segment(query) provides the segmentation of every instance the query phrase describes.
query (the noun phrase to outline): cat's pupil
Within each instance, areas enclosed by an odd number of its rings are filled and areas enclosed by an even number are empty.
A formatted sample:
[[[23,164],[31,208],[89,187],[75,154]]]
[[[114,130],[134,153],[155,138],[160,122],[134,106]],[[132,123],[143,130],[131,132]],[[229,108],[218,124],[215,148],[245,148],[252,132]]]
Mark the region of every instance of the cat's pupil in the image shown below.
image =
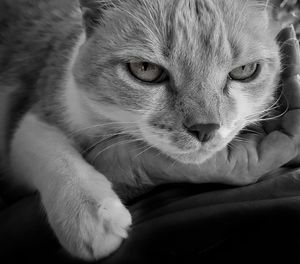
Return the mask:
[[[149,67],[149,63],[145,62],[142,64],[142,69],[140,70],[144,71],[147,71]]]

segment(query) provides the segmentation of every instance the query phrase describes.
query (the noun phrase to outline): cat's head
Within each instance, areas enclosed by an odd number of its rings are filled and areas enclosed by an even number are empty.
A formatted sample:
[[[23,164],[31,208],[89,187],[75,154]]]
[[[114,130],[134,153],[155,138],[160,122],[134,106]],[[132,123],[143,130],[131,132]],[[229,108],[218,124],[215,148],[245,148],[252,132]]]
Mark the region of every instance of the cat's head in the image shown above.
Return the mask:
[[[84,18],[86,29],[86,40],[80,49],[73,70],[76,84],[86,98],[90,115],[104,117],[118,124],[126,130],[168,155],[182,162],[188,163],[201,162],[224,147],[246,126],[260,119],[272,102],[277,85],[280,68],[279,49],[275,39],[276,33],[272,25],[266,1],[244,0],[114,0],[109,1],[91,0],[81,0],[84,12]]]

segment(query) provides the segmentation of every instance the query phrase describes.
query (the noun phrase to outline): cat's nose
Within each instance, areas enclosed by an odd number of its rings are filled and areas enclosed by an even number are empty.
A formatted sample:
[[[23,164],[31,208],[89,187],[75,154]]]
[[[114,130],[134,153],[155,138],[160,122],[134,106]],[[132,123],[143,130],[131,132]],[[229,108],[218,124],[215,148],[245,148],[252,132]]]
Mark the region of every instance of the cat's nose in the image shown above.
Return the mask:
[[[207,142],[213,138],[215,136],[216,132],[220,127],[220,125],[218,124],[213,123],[209,124],[195,124],[191,126],[188,127],[184,125],[188,132],[196,138],[201,142],[203,143]]]

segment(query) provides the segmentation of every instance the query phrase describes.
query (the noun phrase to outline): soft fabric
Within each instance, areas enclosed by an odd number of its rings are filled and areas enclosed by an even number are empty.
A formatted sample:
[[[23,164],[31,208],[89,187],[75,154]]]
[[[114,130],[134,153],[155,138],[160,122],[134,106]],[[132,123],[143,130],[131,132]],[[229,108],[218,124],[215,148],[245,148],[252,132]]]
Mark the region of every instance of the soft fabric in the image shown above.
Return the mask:
[[[97,262],[102,264],[141,263],[243,263],[300,263],[300,170],[295,170],[246,187],[234,187],[219,185],[178,185],[162,186],[135,201],[131,201],[128,206],[133,216],[134,222],[129,237],[118,251],[108,258]],[[0,263],[7,263],[62,263],[85,263],[82,261],[73,259],[61,248],[47,223],[37,195],[32,195],[6,206],[0,213]]]

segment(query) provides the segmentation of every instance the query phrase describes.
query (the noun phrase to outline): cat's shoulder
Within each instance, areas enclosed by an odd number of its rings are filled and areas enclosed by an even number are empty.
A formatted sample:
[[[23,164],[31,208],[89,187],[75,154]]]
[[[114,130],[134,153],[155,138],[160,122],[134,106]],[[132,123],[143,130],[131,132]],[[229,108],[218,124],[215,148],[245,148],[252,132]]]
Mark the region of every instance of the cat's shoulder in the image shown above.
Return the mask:
[[[63,78],[63,74],[70,58],[72,50],[82,32],[82,28],[81,13],[77,1],[69,0],[0,0],[0,105],[3,113],[10,113],[9,124],[10,131],[13,131],[21,116],[39,102],[43,100],[45,106],[42,108],[53,109],[53,101],[57,98],[56,93],[60,88],[59,83]],[[3,114],[0,113],[0,121],[4,119]],[[0,129],[4,125],[0,123]]]

